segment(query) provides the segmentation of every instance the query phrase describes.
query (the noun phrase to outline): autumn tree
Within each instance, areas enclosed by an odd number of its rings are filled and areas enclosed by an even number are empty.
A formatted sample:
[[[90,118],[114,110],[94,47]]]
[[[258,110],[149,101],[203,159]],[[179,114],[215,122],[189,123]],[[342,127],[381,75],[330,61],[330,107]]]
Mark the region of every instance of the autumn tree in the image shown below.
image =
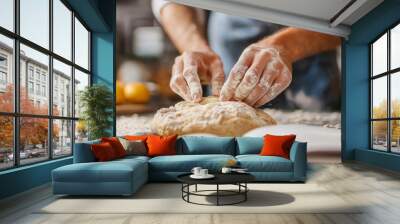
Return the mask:
[[[26,145],[35,145],[40,144],[44,145],[47,143],[49,126],[48,128],[48,118],[43,118],[21,117],[20,120],[20,148],[24,149]],[[0,148],[13,149],[13,121],[12,116],[0,116]],[[47,106],[40,105],[36,105],[30,100],[25,88],[21,87],[20,90],[20,107],[21,113],[26,114],[47,114]],[[0,94],[0,111],[7,112],[13,112],[14,103],[13,90],[13,85],[8,85],[6,91],[6,92]],[[58,137],[59,133],[59,129],[55,124],[53,127],[53,138]],[[58,113],[57,109],[55,113]]]
[[[387,134],[387,121],[378,121],[374,122],[373,127],[374,138],[386,138]],[[386,118],[388,117],[387,108],[387,102],[386,100],[379,102],[378,106],[373,107],[373,118]],[[391,137],[393,142],[399,141],[400,135],[400,121],[395,120],[391,120],[391,133],[392,137]],[[391,103],[391,117],[399,118],[400,116],[400,100],[396,99],[394,99]]]

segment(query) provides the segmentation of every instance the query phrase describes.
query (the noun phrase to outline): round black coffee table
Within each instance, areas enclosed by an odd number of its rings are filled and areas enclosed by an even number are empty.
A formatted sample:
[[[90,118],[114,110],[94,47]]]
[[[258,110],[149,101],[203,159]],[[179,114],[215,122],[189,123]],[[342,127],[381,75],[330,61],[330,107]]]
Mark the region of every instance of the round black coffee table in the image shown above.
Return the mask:
[[[247,200],[247,193],[249,190],[246,184],[255,180],[255,178],[253,175],[246,173],[233,173],[225,174],[219,173],[213,174],[215,177],[211,179],[194,179],[190,177],[191,173],[188,174],[183,174],[178,176],[176,179],[182,183],[182,199],[189,203],[201,205],[215,205],[219,206],[228,205],[232,205],[244,202]],[[190,200],[190,196],[216,197],[216,204],[207,204],[197,203]],[[229,203],[221,203],[221,197],[231,197],[234,196],[240,196],[239,200]],[[198,190],[196,185],[215,185],[217,189],[213,190]],[[220,185],[234,185],[238,186],[238,190],[228,190],[220,189]],[[195,190],[190,192],[190,186],[195,186]],[[215,192],[215,194],[205,194],[210,192]]]

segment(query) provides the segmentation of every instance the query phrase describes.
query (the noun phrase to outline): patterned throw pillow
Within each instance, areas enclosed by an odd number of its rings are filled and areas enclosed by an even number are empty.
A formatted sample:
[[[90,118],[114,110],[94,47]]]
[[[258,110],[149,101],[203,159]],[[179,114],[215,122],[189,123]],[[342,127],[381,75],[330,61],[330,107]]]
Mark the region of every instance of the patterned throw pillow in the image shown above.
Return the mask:
[[[128,140],[124,138],[119,138],[120,141],[122,145],[125,150],[127,155],[131,155],[146,156],[147,154],[147,149],[145,144],[144,141],[138,140]]]

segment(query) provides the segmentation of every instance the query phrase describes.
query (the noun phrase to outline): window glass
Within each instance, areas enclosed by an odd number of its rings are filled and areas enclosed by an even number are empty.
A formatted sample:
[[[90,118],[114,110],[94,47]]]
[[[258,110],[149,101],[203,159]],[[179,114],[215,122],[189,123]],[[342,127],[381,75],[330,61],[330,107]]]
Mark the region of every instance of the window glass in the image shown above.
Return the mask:
[[[385,151],[387,151],[387,121],[373,121],[372,124],[372,133],[373,149]]]
[[[391,74],[391,116],[392,117],[400,118],[400,76],[400,72],[398,72],[394,74]]]
[[[75,17],[75,63],[79,65],[84,68],[89,70],[89,33],[79,20]]]
[[[383,36],[379,38],[376,42],[373,43],[372,48],[373,55],[372,58],[372,64],[373,76],[380,74],[387,71],[387,34],[384,34]]]
[[[34,163],[40,161],[49,159],[48,146],[48,119],[41,118],[21,117],[20,120],[20,163],[23,164]]]
[[[400,24],[391,30],[391,69],[399,68],[400,66]]]
[[[20,107],[21,113],[30,114],[39,114],[44,115],[48,114],[48,106],[49,102],[48,93],[48,63],[49,59],[48,56],[33,49],[22,44],[21,43],[20,50],[21,48],[20,55]],[[35,89],[34,94],[29,94],[27,83],[28,77],[27,71],[26,67],[33,67],[36,73],[36,77],[34,81],[35,85]],[[44,82],[41,77],[44,75],[46,80]],[[31,99],[37,103],[35,104],[31,103]],[[44,92],[42,91],[44,86]]]
[[[13,127],[14,129],[13,122],[13,117],[9,116],[0,116],[0,166],[0,170],[7,168],[12,167],[14,163],[13,142]]]
[[[65,64],[55,59],[53,61],[53,114],[59,116],[68,117],[72,117],[72,77],[71,73],[72,71],[71,66]]]
[[[73,154],[72,153],[72,121],[70,120],[65,120],[55,119],[57,120],[53,120],[53,136],[52,134],[53,140],[53,157],[59,157],[69,155]]]
[[[53,0],[53,51],[56,53],[69,60],[71,60],[72,36],[72,22],[71,20],[72,16],[72,12],[59,0]]]
[[[373,86],[372,93],[372,103],[373,107],[372,109],[373,113],[372,118],[387,118],[387,77],[385,76],[373,80],[372,83],[372,88]]]
[[[396,153],[400,153],[400,120],[392,120],[391,123],[391,151]]]
[[[20,32],[22,36],[31,41],[47,49],[49,45],[49,0],[20,0]]]
[[[2,35],[0,35],[0,112],[14,112],[14,84],[13,61],[13,40]]]
[[[77,69],[75,69],[75,117],[79,117],[81,113],[81,109],[79,105],[80,101],[80,95],[83,90],[89,85],[89,75]]]
[[[82,120],[77,120],[79,121],[75,121],[75,142],[83,142],[88,140],[88,132],[86,123]]]
[[[0,0],[0,26],[9,30],[12,31],[14,30],[14,22],[13,24],[14,16],[14,0]]]

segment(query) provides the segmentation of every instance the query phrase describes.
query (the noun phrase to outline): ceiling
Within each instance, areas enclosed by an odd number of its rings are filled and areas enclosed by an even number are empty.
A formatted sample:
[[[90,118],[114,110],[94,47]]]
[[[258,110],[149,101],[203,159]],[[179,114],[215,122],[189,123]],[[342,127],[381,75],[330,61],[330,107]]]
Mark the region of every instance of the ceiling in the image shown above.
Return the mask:
[[[196,7],[252,18],[284,25],[297,27],[344,37],[347,37],[351,31],[351,25],[374,8],[380,4],[384,0],[200,0],[172,0],[172,1]]]

